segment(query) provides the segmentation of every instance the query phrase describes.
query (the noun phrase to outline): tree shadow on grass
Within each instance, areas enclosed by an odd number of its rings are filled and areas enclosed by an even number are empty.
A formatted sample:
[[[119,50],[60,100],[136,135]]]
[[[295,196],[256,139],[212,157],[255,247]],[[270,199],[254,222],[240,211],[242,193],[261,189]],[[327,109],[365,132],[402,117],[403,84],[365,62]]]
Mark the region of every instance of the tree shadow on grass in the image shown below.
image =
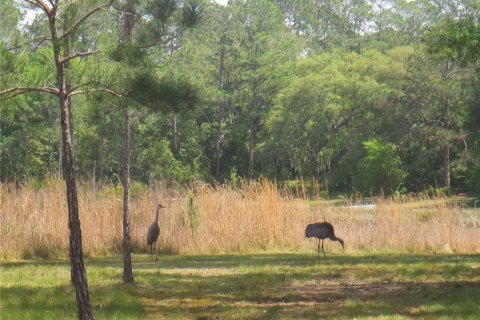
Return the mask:
[[[133,263],[136,285],[123,287],[121,276],[123,265],[121,256],[102,258],[91,258],[86,260],[93,309],[97,318],[142,319],[145,312],[152,318],[230,319],[273,319],[296,318],[313,319],[333,317],[342,318],[388,316],[431,318],[474,318],[479,314],[480,288],[478,278],[479,255],[377,255],[363,256],[333,255],[318,259],[314,254],[254,254],[248,255],[186,256],[159,256],[160,261],[152,261],[149,255],[133,255]],[[37,284],[34,288],[19,286],[3,287],[0,282],[0,319],[65,319],[76,318],[75,294],[70,286],[44,286]],[[2,263],[0,268],[7,272],[10,268],[38,266],[52,270],[52,266],[71,268],[67,260],[35,260]],[[103,277],[111,277],[107,282]]]
[[[0,319],[78,319],[74,288],[66,284],[65,286],[33,287],[18,286],[4,287],[1,288],[0,311]],[[122,285],[111,285],[107,286],[90,286],[90,298],[94,315],[100,319],[140,319],[144,316],[145,312],[144,308],[135,295],[133,288],[129,288]]]
[[[480,297],[480,286],[478,282],[473,282],[446,279],[467,278],[475,272],[472,263],[480,262],[478,255],[440,255],[335,256],[320,259],[298,254],[264,254],[266,255],[224,256],[162,257],[159,262],[140,262],[137,272],[140,283],[138,292],[152,317],[173,315],[177,317],[205,319],[222,318],[260,318],[264,319],[337,317],[342,318],[382,316],[386,315],[406,317],[472,317],[480,312],[476,302]],[[400,277],[395,272],[400,272],[405,281],[384,279]],[[436,280],[428,280],[432,268],[435,272]],[[360,272],[368,272],[366,277],[361,277]]]
[[[480,313],[480,307],[476,304],[480,297],[480,284],[476,282],[434,282],[424,283],[402,282],[380,283],[347,283],[342,279],[324,280],[319,282],[274,274],[258,272],[254,273],[210,276],[157,273],[143,279],[137,287],[136,295],[141,298],[148,312],[153,318],[162,317],[202,319],[255,318],[269,319],[292,318],[316,318],[334,317],[343,318],[381,316],[428,317],[438,317],[465,318],[472,317]]]

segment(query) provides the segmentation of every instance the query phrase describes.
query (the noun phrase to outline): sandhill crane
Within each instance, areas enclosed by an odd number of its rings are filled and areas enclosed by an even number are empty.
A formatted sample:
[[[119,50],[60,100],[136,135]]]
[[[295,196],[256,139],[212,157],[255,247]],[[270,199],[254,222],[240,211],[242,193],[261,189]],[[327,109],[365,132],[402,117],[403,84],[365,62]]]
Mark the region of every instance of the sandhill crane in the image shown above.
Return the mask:
[[[160,228],[158,220],[159,216],[159,212],[161,208],[166,208],[166,207],[160,204],[158,204],[156,210],[155,218],[151,225],[149,226],[147,234],[147,246],[150,246],[152,259],[153,259],[153,252],[156,248],[156,244],[158,237],[160,233]],[[157,256],[155,260],[158,260]]]
[[[322,250],[325,258],[326,257],[324,249],[323,244],[324,239],[328,238],[333,241],[338,241],[341,245],[344,250],[344,242],[342,239],[335,236],[333,227],[330,223],[326,222],[322,222],[320,223],[316,223],[310,224],[306,227],[305,232],[305,237],[310,238],[311,236],[319,239],[317,250],[318,256],[319,259],[320,241],[321,239],[322,243]]]

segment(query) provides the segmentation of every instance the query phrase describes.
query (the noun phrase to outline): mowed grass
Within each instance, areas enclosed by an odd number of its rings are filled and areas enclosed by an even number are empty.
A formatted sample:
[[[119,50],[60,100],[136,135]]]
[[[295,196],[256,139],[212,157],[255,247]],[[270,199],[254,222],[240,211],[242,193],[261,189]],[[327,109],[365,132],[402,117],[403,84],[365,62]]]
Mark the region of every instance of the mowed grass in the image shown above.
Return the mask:
[[[399,254],[328,254],[334,245],[326,242],[327,258],[317,259],[316,252],[305,254],[280,253],[268,254],[188,256],[184,255],[160,256],[159,261],[152,261],[148,255],[133,255],[135,284],[127,287],[122,284],[122,256],[88,259],[86,263],[91,301],[96,319],[317,319],[321,318],[352,319],[370,319],[374,318],[391,319],[425,318],[430,319],[480,319],[480,254]],[[13,262],[2,262],[0,269],[0,319],[76,319],[75,293],[69,284],[70,272],[68,260],[28,260]]]

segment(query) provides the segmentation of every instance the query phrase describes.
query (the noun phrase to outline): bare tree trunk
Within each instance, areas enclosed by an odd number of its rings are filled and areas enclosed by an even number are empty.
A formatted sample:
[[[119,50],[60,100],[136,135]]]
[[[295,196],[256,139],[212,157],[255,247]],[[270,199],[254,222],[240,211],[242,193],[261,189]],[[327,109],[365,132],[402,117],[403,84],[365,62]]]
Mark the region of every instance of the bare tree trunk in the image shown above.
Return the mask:
[[[130,168],[130,147],[131,139],[130,116],[128,106],[125,106],[125,122],[123,168],[123,188],[124,192],[123,197],[123,258],[124,262],[123,277],[124,284],[130,284],[134,282],[131,259],[131,247],[129,231],[129,190]],[[121,38],[120,40],[124,43],[131,43],[135,19],[134,15],[135,11],[135,4],[136,0],[128,0],[126,5],[124,21]]]
[[[175,155],[177,155],[178,151],[178,139],[177,120],[177,116],[175,115],[173,115],[171,123],[172,131],[172,136],[171,145],[172,153]]]
[[[82,240],[81,233],[76,185],[73,162],[72,151],[72,140],[70,134],[68,104],[67,100],[60,98],[63,145],[63,155],[65,171],[65,175],[67,194],[69,226],[70,234],[69,238],[70,248],[71,276],[76,292],[76,296],[78,304],[79,319],[92,319],[93,317],[90,304],[86,274],[83,258]]]
[[[64,170],[66,183],[67,195],[69,226],[70,233],[69,237],[70,251],[71,273],[72,283],[75,287],[79,316],[80,319],[92,319],[93,317],[89,297],[87,281],[83,258],[82,240],[81,233],[75,175],[74,171],[71,130],[70,125],[70,113],[67,95],[67,88],[64,75],[64,67],[60,60],[60,54],[61,50],[58,41],[53,41],[54,54],[55,58],[59,95],[58,94],[61,114],[61,122]],[[53,39],[56,40],[56,33],[52,31]]]
[[[215,158],[215,179],[218,181],[220,177],[220,171],[221,159],[222,147],[221,149],[222,144],[222,140],[223,132],[222,128],[222,124],[221,120],[218,124],[215,141],[215,150],[214,154]]]
[[[258,117],[257,113],[258,109],[258,104],[257,87],[258,85],[256,80],[254,80],[253,89],[252,108],[251,106],[252,118],[250,125],[249,132],[248,159],[248,167],[247,176],[249,180],[253,179],[254,161],[254,152],[256,145],[256,135],[258,128]]]
[[[98,179],[98,185],[100,190],[104,189],[103,188],[104,174],[104,161],[105,163],[104,157],[105,159],[104,152],[104,140],[103,129],[101,129],[100,132],[101,132],[100,139],[99,159]]]
[[[256,145],[256,135],[258,128],[258,124],[259,120],[257,112],[259,108],[258,89],[259,84],[255,74],[254,76],[252,88],[253,92],[252,97],[251,111],[252,119],[250,125],[248,153],[248,164],[247,177],[249,180],[253,179],[254,161],[254,152]],[[255,44],[255,59],[254,63],[253,68],[254,73],[256,73],[258,66],[257,62],[258,50],[258,44]]]
[[[68,100],[68,92],[65,77],[64,62],[61,61],[61,46],[57,34],[55,24],[56,18],[55,11],[51,11],[48,15],[51,32],[57,79],[59,104],[61,113],[61,126],[62,136],[64,171],[66,184],[67,194],[69,229],[70,232],[69,239],[71,270],[71,279],[76,291],[76,297],[78,305],[79,319],[92,319],[93,316],[89,299],[88,287],[83,258],[82,240],[78,204],[72,145],[71,126],[71,117]]]
[[[123,164],[123,220],[123,259],[124,261],[123,278],[124,283],[128,284],[134,282],[131,259],[131,247],[129,227],[129,188],[130,166],[130,145],[131,139],[130,116],[128,106],[125,109],[125,118],[124,141]]]
[[[215,142],[215,150],[214,154],[215,158],[215,179],[218,181],[220,177],[220,171],[222,150],[223,134],[223,121],[225,110],[225,98],[221,98],[219,103],[218,122],[216,133]],[[224,94],[224,84],[225,62],[226,49],[225,46],[226,42],[226,38],[225,34],[222,34],[220,42],[220,61],[218,77],[218,88],[222,97]]]
[[[450,188],[451,186],[450,167],[450,147],[446,146],[444,149],[444,183],[446,188]]]

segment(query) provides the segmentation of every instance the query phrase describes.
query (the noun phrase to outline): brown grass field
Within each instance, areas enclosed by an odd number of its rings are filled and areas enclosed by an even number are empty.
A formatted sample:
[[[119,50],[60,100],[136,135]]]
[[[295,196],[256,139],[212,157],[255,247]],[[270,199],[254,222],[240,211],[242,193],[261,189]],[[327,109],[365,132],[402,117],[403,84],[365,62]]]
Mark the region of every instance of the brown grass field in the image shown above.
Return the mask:
[[[374,199],[375,206],[370,208],[352,207],[353,199],[331,202],[317,197],[311,200],[287,190],[279,190],[275,183],[263,180],[234,189],[227,186],[212,187],[204,186],[185,191],[176,191],[158,186],[154,188],[133,188],[130,210],[132,241],[135,252],[146,252],[146,230],[153,219],[155,205],[159,202],[167,206],[160,214],[161,235],[157,247],[160,252],[193,255],[272,252],[316,252],[316,241],[304,239],[304,228],[309,223],[326,220],[335,226],[336,235],[344,239],[346,252],[449,253],[480,253],[480,211],[449,203],[442,198],[408,198],[392,199],[384,198]],[[67,212],[64,185],[62,181],[51,181],[41,188],[24,187],[20,188],[5,184],[0,186],[0,259],[6,260],[36,257],[63,257],[67,255],[68,239]],[[86,185],[79,187],[79,201],[84,251],[88,257],[116,254],[121,251],[121,236],[122,200],[121,189],[112,187],[95,192]],[[326,252],[339,252],[342,247],[327,240],[325,244]]]

